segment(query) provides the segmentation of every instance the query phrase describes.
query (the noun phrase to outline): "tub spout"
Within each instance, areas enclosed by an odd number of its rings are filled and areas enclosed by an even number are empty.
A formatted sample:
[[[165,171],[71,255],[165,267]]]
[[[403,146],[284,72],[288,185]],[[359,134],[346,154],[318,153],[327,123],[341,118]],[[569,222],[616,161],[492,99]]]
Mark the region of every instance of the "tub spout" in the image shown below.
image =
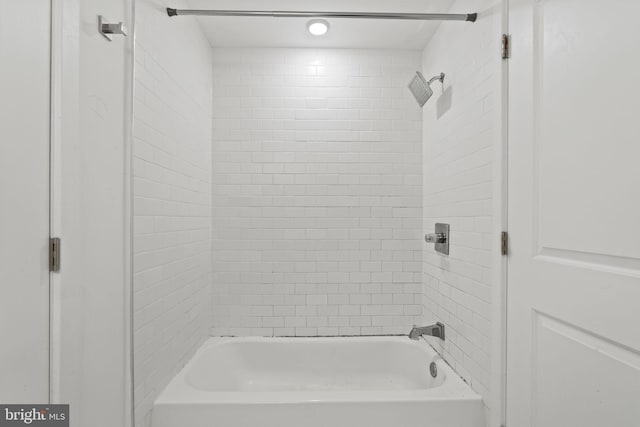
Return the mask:
[[[440,322],[435,323],[437,324],[422,327],[418,327],[414,326],[408,335],[410,339],[417,340],[419,337],[424,335],[437,337],[445,341],[445,325]]]

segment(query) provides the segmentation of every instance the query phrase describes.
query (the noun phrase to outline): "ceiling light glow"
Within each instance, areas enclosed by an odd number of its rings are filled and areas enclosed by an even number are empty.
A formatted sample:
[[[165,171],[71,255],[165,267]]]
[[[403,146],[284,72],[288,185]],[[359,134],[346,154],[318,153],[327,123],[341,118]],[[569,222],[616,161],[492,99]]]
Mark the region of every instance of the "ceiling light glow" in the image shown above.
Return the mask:
[[[326,34],[329,28],[329,24],[326,20],[320,19],[312,19],[307,24],[307,29],[312,35],[319,36]]]

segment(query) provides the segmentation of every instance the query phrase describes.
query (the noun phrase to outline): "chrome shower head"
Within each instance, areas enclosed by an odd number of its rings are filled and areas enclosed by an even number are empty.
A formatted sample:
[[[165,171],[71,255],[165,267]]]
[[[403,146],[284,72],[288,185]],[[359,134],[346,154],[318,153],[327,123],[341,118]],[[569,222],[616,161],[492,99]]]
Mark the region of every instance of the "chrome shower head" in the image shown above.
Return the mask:
[[[420,106],[423,107],[433,94],[433,91],[430,86],[434,81],[438,80],[442,83],[444,81],[445,73],[440,73],[439,75],[432,78],[428,81],[424,78],[423,74],[418,70],[408,86],[411,92]]]

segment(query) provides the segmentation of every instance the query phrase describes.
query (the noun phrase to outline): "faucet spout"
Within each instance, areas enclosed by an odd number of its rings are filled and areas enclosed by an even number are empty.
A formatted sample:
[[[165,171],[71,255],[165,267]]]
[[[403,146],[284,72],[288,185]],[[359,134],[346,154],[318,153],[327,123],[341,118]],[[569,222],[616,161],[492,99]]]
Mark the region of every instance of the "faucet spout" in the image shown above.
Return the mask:
[[[440,322],[435,323],[437,324],[420,327],[414,326],[409,333],[408,337],[413,340],[418,340],[420,336],[433,336],[445,340],[445,325]]]

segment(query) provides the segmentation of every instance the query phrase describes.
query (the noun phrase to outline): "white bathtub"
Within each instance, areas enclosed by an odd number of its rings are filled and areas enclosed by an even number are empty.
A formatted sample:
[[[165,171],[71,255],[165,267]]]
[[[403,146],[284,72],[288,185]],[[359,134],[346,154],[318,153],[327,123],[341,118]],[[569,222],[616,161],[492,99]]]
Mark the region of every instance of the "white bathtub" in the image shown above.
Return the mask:
[[[413,341],[405,337],[350,337],[346,338],[210,338],[197,352],[193,358],[171,382],[155,401],[152,414],[152,427],[483,427],[484,421],[481,400],[423,340]],[[431,377],[429,367],[432,360],[437,366],[437,377]]]

